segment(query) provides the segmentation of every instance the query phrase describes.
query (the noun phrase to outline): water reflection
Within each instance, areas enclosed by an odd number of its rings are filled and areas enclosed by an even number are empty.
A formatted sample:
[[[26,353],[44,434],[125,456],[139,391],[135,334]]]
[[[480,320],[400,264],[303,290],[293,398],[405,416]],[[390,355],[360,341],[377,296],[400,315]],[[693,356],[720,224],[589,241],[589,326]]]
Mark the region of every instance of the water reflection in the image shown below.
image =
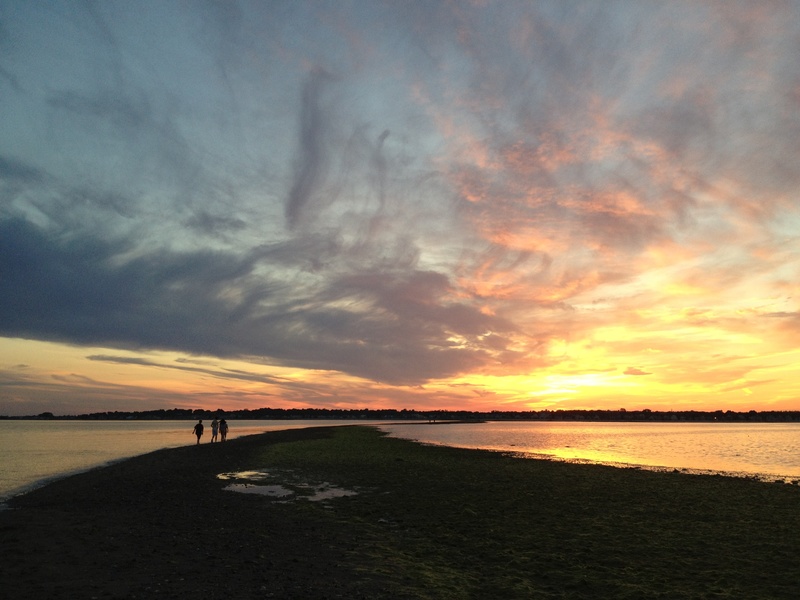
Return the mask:
[[[416,440],[421,442],[459,447],[496,450],[534,457],[656,469],[675,469],[690,472],[718,472],[735,475],[754,476],[764,480],[795,482],[800,478],[800,424],[770,423],[748,424],[693,423],[504,422],[421,424],[385,424],[380,428],[393,436]]]

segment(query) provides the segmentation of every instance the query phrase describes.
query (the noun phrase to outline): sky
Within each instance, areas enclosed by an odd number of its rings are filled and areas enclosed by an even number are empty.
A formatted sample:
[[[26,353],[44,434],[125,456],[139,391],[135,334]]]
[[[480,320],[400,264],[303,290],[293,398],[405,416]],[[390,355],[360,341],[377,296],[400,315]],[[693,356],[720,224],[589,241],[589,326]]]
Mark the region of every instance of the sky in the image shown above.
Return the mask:
[[[491,410],[800,410],[800,2],[503,0],[170,1],[0,1],[0,416],[169,408],[379,408]]]

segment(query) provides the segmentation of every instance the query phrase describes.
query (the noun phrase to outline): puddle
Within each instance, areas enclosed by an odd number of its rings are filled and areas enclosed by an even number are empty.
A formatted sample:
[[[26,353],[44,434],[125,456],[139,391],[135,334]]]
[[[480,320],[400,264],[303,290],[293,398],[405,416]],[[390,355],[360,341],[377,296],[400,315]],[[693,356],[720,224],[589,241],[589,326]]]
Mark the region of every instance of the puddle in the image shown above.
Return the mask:
[[[241,481],[227,485],[223,490],[260,495],[285,502],[304,499],[312,502],[356,495],[357,491],[337,487],[327,482],[315,483],[310,483],[299,478],[291,471],[272,472],[266,471],[244,471],[217,474],[217,479]],[[266,484],[260,483],[271,479],[279,479],[282,483]]]
[[[269,476],[268,472],[264,471],[241,471],[243,472],[231,473],[224,473],[216,475],[218,479],[234,479],[257,480],[263,480],[268,478]]]

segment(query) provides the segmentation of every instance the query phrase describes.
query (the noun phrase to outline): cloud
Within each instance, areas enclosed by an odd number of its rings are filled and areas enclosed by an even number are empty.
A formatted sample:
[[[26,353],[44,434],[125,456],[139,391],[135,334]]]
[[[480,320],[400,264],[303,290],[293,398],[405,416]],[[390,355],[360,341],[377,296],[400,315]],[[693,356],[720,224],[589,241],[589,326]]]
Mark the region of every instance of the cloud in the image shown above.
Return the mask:
[[[243,230],[247,228],[246,222],[241,218],[218,215],[213,215],[204,210],[200,211],[188,218],[185,223],[189,227],[203,233],[214,236],[225,235],[225,234]]]
[[[62,91],[51,94],[47,102],[51,107],[94,120],[101,120],[110,122],[115,127],[127,133],[145,125],[149,118],[150,108],[143,102],[135,103],[131,99],[105,92],[93,97],[89,97],[73,91]]]
[[[0,177],[5,182],[37,183],[41,181],[45,178],[43,173],[36,168],[7,156],[0,156]]]
[[[149,254],[125,260],[130,243],[86,239],[74,240],[53,234],[22,220],[0,221],[3,278],[0,284],[0,331],[3,335],[123,348],[159,348],[219,356],[257,359],[316,369],[330,369],[392,383],[416,383],[462,372],[495,360],[503,345],[498,341],[515,327],[503,319],[485,314],[458,299],[447,278],[439,273],[415,271],[395,275],[378,272],[350,275],[310,284],[308,288],[291,289],[281,280],[256,275],[276,253],[274,247],[237,255],[215,252],[176,253],[154,248]]]
[[[0,122],[0,334],[138,352],[159,349],[357,378],[373,394],[384,384],[414,386],[460,377],[532,376],[557,366],[580,373],[605,371],[656,348],[664,384],[713,379],[715,385],[758,368],[753,362],[722,370],[709,356],[748,356],[747,343],[772,352],[796,347],[796,271],[800,134],[797,6],[790,4],[605,3],[559,2],[286,3],[81,4],[63,14],[31,4],[8,14],[0,30],[0,91],[7,117]],[[359,393],[340,381],[350,400]],[[650,374],[631,366],[628,375]]]
[[[325,148],[324,127],[326,121],[320,102],[320,95],[326,80],[330,79],[330,75],[321,70],[317,70],[310,77],[304,86],[301,103],[299,134],[299,147],[296,162],[296,171],[294,181],[288,195],[286,206],[286,216],[289,227],[294,228],[302,216],[307,204],[312,200],[325,174],[327,153]]]
[[[288,380],[251,372],[219,368],[217,369],[187,366],[183,364],[172,364],[136,357],[108,355],[89,355],[86,360],[129,365],[137,365],[147,367],[154,367],[162,369],[170,369],[208,375],[220,379],[230,379],[268,384],[283,383],[288,383]],[[295,383],[293,387],[302,387],[302,384]]]
[[[628,367],[624,372],[625,375],[632,375],[636,376],[647,375],[653,374],[652,373],[644,371],[638,368],[634,367]]]

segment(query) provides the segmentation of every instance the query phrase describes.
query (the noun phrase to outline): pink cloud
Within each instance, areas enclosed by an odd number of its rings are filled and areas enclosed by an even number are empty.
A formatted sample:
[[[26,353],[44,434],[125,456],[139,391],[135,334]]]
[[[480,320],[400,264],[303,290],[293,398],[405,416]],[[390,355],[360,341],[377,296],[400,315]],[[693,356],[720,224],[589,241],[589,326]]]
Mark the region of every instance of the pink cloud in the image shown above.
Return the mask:
[[[644,371],[638,368],[634,367],[628,367],[624,372],[625,375],[631,375],[635,376],[648,375],[652,374],[652,373]]]

